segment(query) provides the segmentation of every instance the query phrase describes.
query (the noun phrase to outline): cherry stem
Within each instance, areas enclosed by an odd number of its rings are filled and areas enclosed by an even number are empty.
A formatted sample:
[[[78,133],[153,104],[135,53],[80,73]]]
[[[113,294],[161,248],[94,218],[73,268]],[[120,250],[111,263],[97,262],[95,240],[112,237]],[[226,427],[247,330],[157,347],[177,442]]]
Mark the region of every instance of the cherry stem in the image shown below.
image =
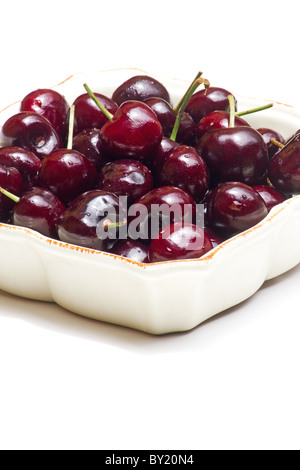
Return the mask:
[[[102,104],[96,97],[87,84],[84,84],[84,87],[87,92],[91,98],[92,98],[95,103],[107,118],[108,120],[112,120],[113,116]]]
[[[67,149],[72,150],[73,142],[74,125],[75,111],[75,105],[73,105],[70,107],[69,118],[69,125],[68,134]]]
[[[248,110],[236,113],[235,115],[239,117],[242,116],[254,113],[271,108],[273,107],[273,103],[269,103],[269,104],[259,107],[250,109]]]
[[[183,101],[184,100],[186,95],[189,93],[191,88],[196,80],[202,76],[203,72],[198,72],[196,76],[189,87],[184,95],[174,109],[174,112],[177,114],[179,111],[182,105]]]
[[[235,124],[235,101],[233,95],[229,95],[228,98],[230,109],[230,113],[229,128],[233,128]]]
[[[193,82],[188,91],[185,95],[178,113],[176,119],[170,138],[170,140],[175,141],[176,139],[179,127],[183,113],[191,97],[196,90],[199,86],[199,85],[204,83],[204,80],[200,77]]]
[[[20,200],[21,199],[17,196],[13,194],[1,187],[0,188],[0,192],[12,200],[16,203],[18,203]]]
[[[106,232],[108,232],[109,229],[114,228],[118,228],[126,225],[127,224],[127,220],[125,220],[121,222],[111,222],[110,220],[106,220],[103,225]]]
[[[282,149],[283,147],[284,149],[285,145],[275,139],[271,138],[270,141],[271,142],[278,147]]]

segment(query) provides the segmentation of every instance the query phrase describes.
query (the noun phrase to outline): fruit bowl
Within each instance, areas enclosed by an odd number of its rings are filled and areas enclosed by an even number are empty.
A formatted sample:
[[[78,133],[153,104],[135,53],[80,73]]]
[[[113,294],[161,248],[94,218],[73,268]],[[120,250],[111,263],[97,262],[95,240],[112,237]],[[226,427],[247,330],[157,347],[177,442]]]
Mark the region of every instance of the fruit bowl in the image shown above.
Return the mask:
[[[111,254],[80,247],[48,238],[32,230],[0,223],[0,254],[3,268],[0,274],[0,289],[14,295],[45,302],[54,302],[71,312],[97,320],[125,326],[153,334],[161,334],[190,330],[211,317],[249,298],[268,280],[280,275],[291,269],[300,262],[300,249],[298,240],[300,229],[300,196],[296,196],[275,207],[264,220],[254,227],[226,241],[199,259],[163,262],[154,264],[143,264]],[[71,104],[83,91],[83,84],[88,83],[94,90],[109,96],[118,85],[134,75],[147,73],[134,69],[117,70],[75,74],[55,87]],[[263,127],[273,128],[287,138],[299,128],[300,111],[275,102],[272,109],[248,116],[247,121],[256,128]],[[189,82],[152,75],[163,83],[170,92],[174,105],[187,89]],[[237,96],[239,111],[263,105],[262,100]],[[0,113],[0,127],[11,116],[19,111],[19,103],[15,103]]]

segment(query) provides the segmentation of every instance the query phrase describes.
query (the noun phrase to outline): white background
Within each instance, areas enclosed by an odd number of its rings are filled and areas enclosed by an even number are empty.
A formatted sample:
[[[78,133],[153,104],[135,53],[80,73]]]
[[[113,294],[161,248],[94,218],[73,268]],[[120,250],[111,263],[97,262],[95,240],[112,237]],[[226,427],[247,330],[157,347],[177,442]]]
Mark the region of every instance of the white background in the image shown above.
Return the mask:
[[[0,292],[0,449],[277,449],[300,448],[300,386],[299,369],[300,347],[300,267],[279,278],[269,282],[251,299],[188,333],[155,337],[120,327],[99,323],[73,315],[54,305],[22,300]],[[116,2],[90,1],[9,1],[1,6],[0,46],[1,68],[0,109],[35,89],[55,85],[75,72],[126,67],[137,67],[151,73],[191,80],[200,69],[213,85],[227,88],[234,93],[274,100],[300,107],[299,17],[295,1],[218,1],[136,1]]]

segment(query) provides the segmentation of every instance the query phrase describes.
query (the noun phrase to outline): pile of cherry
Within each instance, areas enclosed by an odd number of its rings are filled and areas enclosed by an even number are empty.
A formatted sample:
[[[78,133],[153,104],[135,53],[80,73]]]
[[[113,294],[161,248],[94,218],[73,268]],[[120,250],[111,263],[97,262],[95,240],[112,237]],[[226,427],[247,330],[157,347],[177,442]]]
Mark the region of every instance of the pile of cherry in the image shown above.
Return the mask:
[[[223,241],[259,223],[275,205],[300,192],[300,131],[285,141],[279,133],[269,128],[254,129],[241,116],[256,110],[238,113],[236,99],[228,90],[211,86],[199,73],[177,106],[173,109],[168,91],[163,84],[148,76],[135,76],[120,85],[114,92],[111,98],[91,91],[86,84],[84,91],[71,106],[57,90],[39,89],[27,95],[21,102],[20,112],[7,120],[1,130],[0,167],[0,222],[31,228],[46,236],[83,247],[109,252],[141,262],[155,262],[180,259],[199,258]],[[132,213],[140,203],[147,209],[144,222],[139,221],[140,235],[134,238],[128,233],[126,239],[118,239],[118,229],[129,221],[122,220],[107,221],[104,215],[114,209],[116,215],[120,213],[120,196],[126,196]],[[153,204],[171,206],[175,204],[183,208],[181,218],[174,213],[166,226],[162,220],[158,233],[144,236],[142,227],[149,226]],[[205,204],[205,223],[203,228],[194,222],[197,204]],[[99,236],[99,224],[102,220],[106,232],[114,228],[115,238]],[[192,209],[187,223],[185,206]]]

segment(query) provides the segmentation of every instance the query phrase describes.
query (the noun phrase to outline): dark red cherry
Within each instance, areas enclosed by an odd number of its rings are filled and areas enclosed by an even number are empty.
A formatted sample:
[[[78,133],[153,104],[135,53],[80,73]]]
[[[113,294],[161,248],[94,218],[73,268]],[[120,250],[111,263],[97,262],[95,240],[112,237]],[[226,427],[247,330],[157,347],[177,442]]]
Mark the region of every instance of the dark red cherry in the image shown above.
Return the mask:
[[[162,127],[164,137],[170,137],[176,120],[176,115],[170,104],[165,100],[161,98],[155,97],[145,99],[144,103],[148,105],[155,113]]]
[[[73,139],[73,143],[72,148],[86,156],[89,160],[93,162],[99,171],[108,160],[108,156],[103,149],[103,146],[101,138],[101,133],[99,129],[87,129],[76,135]]]
[[[190,114],[196,124],[198,124],[201,119],[208,114],[214,111],[221,110],[229,110],[228,96],[233,94],[232,93],[222,88],[214,87],[210,87],[210,88],[198,91],[191,98],[185,110],[188,114]]]
[[[19,147],[4,147],[0,149],[0,165],[8,167],[13,167],[17,169],[21,173],[24,183],[24,190],[28,189],[37,184],[38,178],[38,173],[41,166],[41,161],[34,153]]]
[[[286,194],[300,194],[300,141],[297,137],[294,139],[290,139],[288,144],[287,144],[273,156],[269,162],[268,175],[272,184],[277,190]]]
[[[232,234],[244,231],[255,225],[268,215],[268,210],[261,196],[251,187],[239,182],[227,182],[220,185],[212,191],[208,199],[207,215],[208,223],[210,228],[218,230],[227,234]]]
[[[162,138],[162,128],[154,112],[146,104],[136,101],[127,101],[120,106],[112,119],[105,124],[101,130],[101,136],[105,152],[106,151],[113,159],[128,158],[144,161],[148,159],[157,150]]]
[[[153,154],[151,160],[149,164],[151,169],[155,175],[156,176],[157,176],[163,165],[168,154],[173,150],[178,147],[179,147],[180,144],[166,137],[163,137],[157,149]]]
[[[278,132],[272,129],[266,128],[260,128],[256,130],[262,135],[262,136],[267,146],[269,159],[271,159],[279,149],[277,145],[274,144],[271,140],[271,139],[275,139],[276,141],[281,143],[284,144],[285,140],[282,135]]]
[[[197,202],[202,200],[209,188],[210,178],[208,169],[206,163],[199,155],[194,148],[182,145],[171,151],[167,157],[159,173],[159,181],[162,186],[175,186],[182,189],[190,194]]]
[[[254,129],[250,127],[233,127],[233,128],[210,131],[202,137],[197,146],[197,151],[205,161],[209,170],[213,187],[220,183],[227,181],[239,181],[251,186],[259,184],[264,180],[268,164],[268,159],[267,148],[261,135]]]
[[[23,188],[23,181],[22,177],[20,173],[16,168],[12,168],[4,166],[0,164],[0,187],[1,187],[17,196],[21,195]],[[13,207],[14,203],[11,199],[4,195],[5,194],[0,193],[0,220],[4,221]]]
[[[149,263],[149,249],[143,244],[135,240],[126,239],[128,240],[118,240],[114,245],[111,251],[114,254],[136,261],[140,263]]]
[[[51,238],[57,238],[57,225],[60,218],[65,211],[65,207],[58,197],[50,191],[46,189],[37,187],[38,188],[33,188],[21,197],[19,201],[15,206],[13,210],[13,224],[19,226],[29,228]]]
[[[82,154],[74,150],[68,150],[62,149],[54,152],[45,158],[42,163],[39,175],[39,181],[41,186],[49,189],[54,193],[66,204],[70,202],[83,192],[93,189],[96,181],[97,173],[95,165],[87,158]]]
[[[217,233],[210,228],[206,227],[205,228],[205,232],[208,237],[209,238],[213,248],[217,247],[218,246],[222,243],[224,242],[224,237],[222,237]]]
[[[224,129],[229,128],[230,117],[230,113],[227,111],[215,111],[208,114],[202,118],[196,127],[195,132],[196,137],[199,141],[203,135],[212,130],[219,129]],[[244,127],[242,126],[250,127],[250,124],[240,117],[236,116],[235,119],[235,126],[238,127]]]
[[[106,123],[108,119],[98,107],[88,93],[85,93],[76,98],[74,102],[75,109],[74,126],[74,136],[80,133],[86,129],[91,129],[95,128],[100,129]],[[93,93],[96,97],[102,104],[111,114],[115,114],[119,106],[112,100],[104,95],[97,93]]]
[[[23,112],[35,112],[48,119],[57,133],[61,136],[62,139],[65,139],[67,131],[67,126],[69,106],[65,98],[61,94],[54,90],[50,89],[39,89],[30,93],[22,99],[20,110]]]
[[[119,160],[106,164],[99,173],[98,180],[98,188],[107,191],[111,192],[119,196],[128,196],[128,203],[131,204],[148,192],[153,188],[153,180],[152,175],[149,169],[139,161],[125,159],[123,160]]]
[[[195,136],[195,132],[196,126],[192,118],[188,113],[184,112],[183,112],[178,131],[176,139],[176,141],[182,144],[190,145],[194,145]]]
[[[259,185],[253,187],[260,195],[264,201],[266,205],[269,212],[274,207],[283,202],[287,199],[285,195],[284,195],[278,191],[273,187],[266,185]]]
[[[105,191],[97,190],[93,190],[82,194],[75,199],[68,208],[59,222],[58,229],[59,238],[63,241],[69,243],[97,250],[107,251],[110,244],[110,232],[103,229],[105,220],[112,215],[118,216],[119,212],[119,198],[115,195]]]
[[[194,221],[197,213],[196,203],[190,194],[179,188],[171,186],[163,186],[152,190],[137,200],[129,209],[130,222],[129,227],[129,234],[132,239],[137,239],[148,240],[152,238],[165,226],[171,223],[184,221],[191,223]]]
[[[200,258],[213,248],[212,244],[204,229],[195,225],[178,222],[165,227],[150,243],[149,252],[149,257],[151,263],[175,260],[191,259]]]
[[[13,116],[6,121],[2,127],[1,138],[2,145],[7,146],[15,146],[23,148],[32,152],[41,159],[55,150],[63,147],[63,142],[48,120],[42,116],[34,112],[22,112]]]
[[[139,75],[131,78],[120,85],[114,92],[111,98],[119,105],[126,101],[131,100],[144,101],[149,98],[158,97],[170,102],[170,97],[169,93],[163,84],[157,80],[153,78],[146,75]]]

